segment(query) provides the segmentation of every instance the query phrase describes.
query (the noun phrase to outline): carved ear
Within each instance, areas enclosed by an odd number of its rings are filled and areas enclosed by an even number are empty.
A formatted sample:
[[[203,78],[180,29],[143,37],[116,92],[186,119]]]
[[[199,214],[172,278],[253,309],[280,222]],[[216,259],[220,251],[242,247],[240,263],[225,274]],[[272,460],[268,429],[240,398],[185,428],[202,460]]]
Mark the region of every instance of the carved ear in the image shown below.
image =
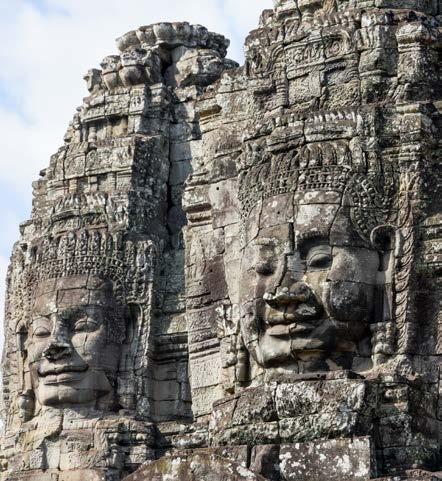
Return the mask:
[[[373,248],[379,252],[379,267],[377,276],[377,280],[374,319],[371,329],[372,333],[372,357],[374,365],[376,366],[386,363],[395,352],[396,336],[396,332],[393,309],[394,300],[393,283],[394,282],[393,275],[395,267],[395,259],[399,241],[397,228],[391,225],[386,224],[376,227],[371,233],[370,238]]]
[[[373,248],[381,252],[386,252],[394,249],[395,240],[396,234],[396,229],[394,225],[388,224],[383,224],[376,227],[371,231],[370,238],[371,243]]]
[[[35,415],[35,392],[31,389],[27,389],[26,391],[20,392],[17,399],[17,403],[19,412],[19,417],[23,422],[27,422],[31,420]]]
[[[374,314],[374,323],[391,321],[393,313],[393,283],[394,257],[396,241],[396,230],[394,226],[386,224],[379,226],[372,230],[370,237],[372,247],[378,251],[379,255],[379,264],[377,277],[376,296],[376,303],[375,301],[376,311]]]
[[[118,384],[115,391],[116,397],[116,402],[121,409],[134,410],[136,406],[136,399],[138,386],[137,381],[137,376],[135,373],[137,361],[138,343],[141,339],[140,330],[140,326],[142,313],[139,305],[135,304],[126,304],[123,311],[124,321],[124,330],[122,331],[120,363],[117,376],[118,378]]]
[[[123,344],[130,344],[134,339],[137,320],[140,315],[140,306],[133,304],[124,306],[124,318],[125,326],[124,335],[124,339]]]
[[[26,377],[25,373],[28,372],[27,365],[27,349],[28,331],[27,327],[24,323],[20,323],[17,327],[16,332],[17,358],[19,373],[20,391],[22,392],[26,391],[29,386],[26,386]]]
[[[17,358],[19,373],[19,380],[20,384],[19,389],[19,394],[17,400],[17,404],[20,418],[23,422],[27,422],[34,417],[35,405],[35,397],[30,380],[27,355],[27,350],[28,330],[25,324],[20,324],[17,328],[16,332],[17,352]]]
[[[237,344],[236,348],[237,350],[237,364],[235,368],[235,373],[236,381],[241,384],[246,383],[250,381],[250,364],[249,353],[246,347],[241,333],[239,333],[237,339]]]

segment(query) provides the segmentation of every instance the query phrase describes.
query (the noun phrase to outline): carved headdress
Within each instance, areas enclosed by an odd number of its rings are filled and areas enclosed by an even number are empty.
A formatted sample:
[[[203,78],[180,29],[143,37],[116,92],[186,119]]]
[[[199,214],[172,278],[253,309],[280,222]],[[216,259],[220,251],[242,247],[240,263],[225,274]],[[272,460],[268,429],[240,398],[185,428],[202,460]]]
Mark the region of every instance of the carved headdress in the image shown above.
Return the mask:
[[[394,201],[395,181],[391,171],[379,161],[369,163],[360,148],[351,148],[346,140],[336,140],[318,143],[310,143],[299,148],[280,153],[272,153],[254,144],[250,144],[239,180],[239,197],[241,204],[241,216],[246,218],[254,206],[262,200],[281,194],[313,191],[336,192],[343,196],[351,208],[351,214],[354,225],[363,239],[369,241],[372,230],[378,226],[389,221],[393,215],[391,207]]]
[[[328,140],[321,130],[332,128],[326,124],[335,121],[333,128],[342,129],[349,125],[356,130],[357,119],[351,112],[336,113],[338,119],[316,118],[305,121],[287,121],[280,125],[269,122],[255,130],[246,143],[241,163],[238,188],[241,207],[241,216],[244,222],[254,207],[264,200],[278,195],[291,193],[297,199],[305,201],[304,194],[321,192],[321,202],[327,202],[327,198],[337,199],[349,214],[352,225],[365,245],[377,248],[379,239],[386,233],[391,240],[391,245],[399,245],[396,239],[398,235],[398,201],[399,179],[394,162],[387,155],[383,158],[368,149],[364,149],[357,138],[350,141],[345,138]],[[385,302],[382,326],[374,326],[383,333],[389,329],[391,333],[375,353],[392,354],[397,340],[395,328],[399,330],[399,338],[403,330],[401,324],[400,301],[395,292],[390,292],[394,283],[390,271],[385,286]],[[310,140],[307,144],[304,137],[308,128]],[[399,272],[403,271],[399,263],[394,268]],[[397,320],[392,328],[391,320]]]
[[[121,302],[142,304],[146,302],[146,298],[149,285],[153,280],[156,255],[156,248],[153,242],[149,240],[131,241],[124,241],[121,233],[111,233],[104,229],[96,230],[85,230],[69,232],[53,238],[47,237],[37,244],[26,248],[26,252],[23,257],[24,267],[24,278],[28,292],[31,283],[35,285],[44,280],[77,275],[93,275],[111,280],[114,284],[114,294]]]
[[[26,371],[20,353],[25,347],[20,341],[21,333],[27,331],[31,319],[34,291],[43,281],[68,277],[86,275],[95,276],[111,282],[115,299],[122,307],[133,306],[132,330],[137,347],[127,348],[125,369],[119,376],[117,386],[118,403],[126,409],[145,412],[145,402],[148,396],[147,392],[143,394],[143,377],[148,366],[148,336],[149,330],[145,320],[149,318],[149,309],[152,304],[155,265],[158,258],[157,247],[153,241],[145,239],[137,240],[125,240],[122,232],[112,233],[105,229],[86,229],[79,231],[71,231],[58,236],[41,238],[28,245],[23,242],[16,244],[10,269],[8,288],[7,317],[9,329],[14,330],[8,337],[9,341],[18,345],[5,347],[10,352],[16,351],[18,363],[15,368],[10,370],[10,377],[4,380],[5,385],[11,394],[9,402],[28,389],[22,371]],[[124,344],[124,326],[120,326],[121,320],[114,320],[119,324],[111,327],[111,332],[118,333],[115,340]],[[14,409],[7,410],[12,416]]]

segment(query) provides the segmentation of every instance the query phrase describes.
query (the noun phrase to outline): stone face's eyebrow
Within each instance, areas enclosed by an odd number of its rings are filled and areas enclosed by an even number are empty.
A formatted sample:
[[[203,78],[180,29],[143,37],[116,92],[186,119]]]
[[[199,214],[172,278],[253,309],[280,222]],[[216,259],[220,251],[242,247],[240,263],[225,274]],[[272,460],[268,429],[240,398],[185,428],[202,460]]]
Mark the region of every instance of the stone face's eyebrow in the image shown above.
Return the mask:
[[[32,326],[37,323],[44,323],[51,324],[51,320],[49,316],[39,315],[35,315],[37,316],[34,316],[31,322],[31,326]]]
[[[43,305],[39,304],[34,306],[31,313],[31,317],[34,319],[45,318],[49,318],[55,311],[54,312],[54,308],[49,305]]]
[[[78,308],[69,308],[62,310],[59,314],[59,319],[62,321],[70,323],[75,321],[85,313],[84,308],[80,308],[76,307]]]

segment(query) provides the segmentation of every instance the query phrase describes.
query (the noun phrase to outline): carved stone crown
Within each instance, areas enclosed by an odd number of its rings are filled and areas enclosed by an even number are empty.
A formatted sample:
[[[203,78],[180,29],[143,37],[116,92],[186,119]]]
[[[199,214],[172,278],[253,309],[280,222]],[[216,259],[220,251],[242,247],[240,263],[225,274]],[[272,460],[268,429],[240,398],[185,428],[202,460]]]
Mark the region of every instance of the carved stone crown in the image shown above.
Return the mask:
[[[42,242],[31,247],[25,262],[26,284],[40,282],[45,280],[77,275],[94,275],[114,281],[114,292],[117,298],[123,302],[146,303],[147,288],[153,280],[156,257],[156,248],[153,242],[149,240],[135,241],[124,241],[120,233],[114,234],[110,233],[106,230],[83,230],[78,232],[70,232],[54,238],[44,238]]]
[[[362,237],[369,239],[371,229],[385,221],[389,214],[394,188],[394,179],[381,174],[380,166],[368,167],[362,155],[352,155],[345,141],[335,141],[318,144],[310,144],[302,148],[297,152],[290,152],[277,155],[268,154],[260,155],[252,154],[258,162],[253,161],[241,172],[239,180],[239,199],[241,203],[241,214],[243,219],[247,218],[254,206],[262,200],[281,194],[312,191],[329,191],[347,195],[352,207],[352,218]]]
[[[130,48],[149,48],[157,46],[167,47],[171,49],[181,46],[192,48],[198,47],[216,50],[224,57],[231,42],[222,35],[213,32],[209,32],[206,28],[200,25],[192,25],[187,22],[162,22],[159,23],[141,27],[134,31],[129,32],[117,39],[117,45],[121,53]]]

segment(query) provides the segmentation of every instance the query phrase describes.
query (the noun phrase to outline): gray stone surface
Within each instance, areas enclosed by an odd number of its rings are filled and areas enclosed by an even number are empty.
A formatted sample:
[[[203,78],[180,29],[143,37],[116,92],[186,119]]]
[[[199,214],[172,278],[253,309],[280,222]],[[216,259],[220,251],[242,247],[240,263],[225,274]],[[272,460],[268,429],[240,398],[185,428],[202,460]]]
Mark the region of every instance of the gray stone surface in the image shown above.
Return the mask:
[[[369,438],[356,438],[351,440],[339,440],[325,441],[300,445],[281,445],[279,456],[281,476],[288,481],[297,480],[320,481],[325,479],[332,480],[347,481],[368,480],[373,472],[371,448]]]
[[[6,424],[0,452],[1,481],[107,479],[250,479],[274,481],[390,479],[438,480],[441,467],[442,398],[441,393],[442,318],[440,314],[441,274],[441,189],[440,146],[442,94],[440,75],[442,5],[432,0],[274,0],[274,8],[263,12],[259,25],[246,39],[244,67],[226,59],[227,39],[187,23],[165,23],[140,27],[117,39],[119,53],[102,59],[101,69],[90,69],[84,77],[89,93],[70,124],[62,146],[34,184],[32,219],[21,225],[21,236],[13,250],[7,285],[2,412]]]
[[[8,283],[4,359],[4,409],[6,430],[1,449],[2,479],[35,479],[44,471],[46,479],[121,479],[149,459],[154,459],[159,435],[155,422],[177,420],[190,421],[192,417],[188,362],[188,336],[185,318],[184,253],[181,230],[186,221],[181,204],[182,187],[191,169],[190,161],[201,136],[195,117],[195,102],[207,86],[235,64],[225,59],[227,40],[197,25],[164,23],[133,31],[117,40],[119,54],[106,57],[101,64],[102,70],[92,69],[85,76],[89,92],[68,129],[64,145],[51,159],[50,165],[35,184],[32,218],[20,228],[22,236],[14,248]],[[218,370],[219,357],[205,368]],[[173,187],[178,195],[169,196]],[[207,376],[200,381],[204,388]]]
[[[225,458],[218,456],[210,452],[198,451],[191,454],[175,454],[174,456],[164,457],[159,460],[144,466],[134,474],[126,478],[127,481],[161,481],[165,479],[175,479],[183,481],[199,480],[212,481],[222,481],[226,480],[239,481],[265,481],[265,478],[247,469],[241,465]]]

